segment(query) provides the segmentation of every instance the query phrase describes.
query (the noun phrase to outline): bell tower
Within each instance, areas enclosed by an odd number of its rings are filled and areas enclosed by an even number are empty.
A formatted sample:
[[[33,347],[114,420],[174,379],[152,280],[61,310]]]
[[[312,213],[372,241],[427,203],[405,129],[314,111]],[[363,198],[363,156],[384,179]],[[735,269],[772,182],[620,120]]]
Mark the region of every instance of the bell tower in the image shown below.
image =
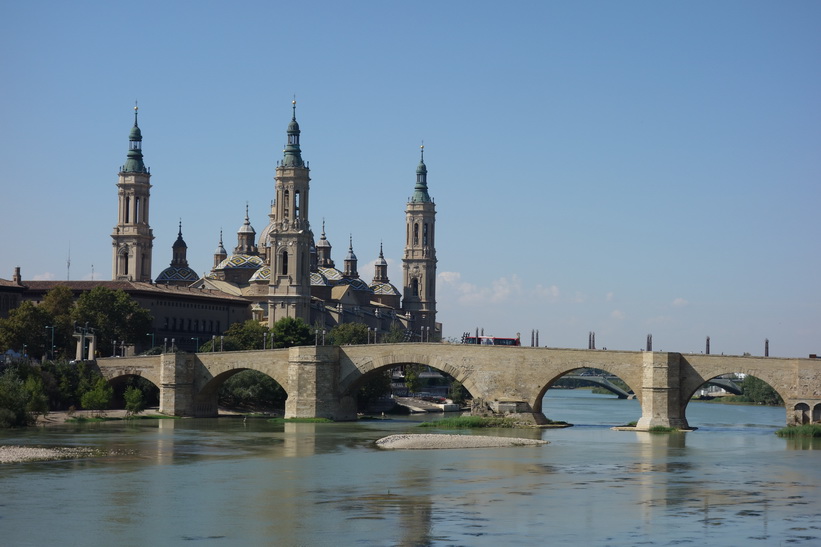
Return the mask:
[[[310,323],[311,288],[310,283],[310,263],[313,238],[308,219],[309,203],[309,168],[300,155],[300,129],[295,116],[296,101],[292,101],[293,115],[287,129],[287,142],[282,160],[277,164],[275,176],[275,202],[271,217],[271,228],[268,234],[268,240],[259,243],[269,247],[269,257],[270,275],[268,299],[268,323],[271,327],[278,320],[286,317],[301,318],[306,324]]]
[[[112,235],[113,242],[112,279],[143,282],[151,282],[152,254],[154,236],[149,224],[150,170],[144,165],[141,147],[142,138],[137,119],[138,107],[134,105],[134,124],[129,135],[129,147],[126,163],[121,167],[118,178],[118,220]]]
[[[419,333],[422,326],[428,329],[429,334],[436,334],[436,272],[435,233],[435,205],[428,192],[427,181],[427,170],[424,161],[424,146],[422,146],[420,160],[416,172],[416,182],[413,194],[406,206],[406,242],[403,259],[403,310],[412,315],[414,332]]]

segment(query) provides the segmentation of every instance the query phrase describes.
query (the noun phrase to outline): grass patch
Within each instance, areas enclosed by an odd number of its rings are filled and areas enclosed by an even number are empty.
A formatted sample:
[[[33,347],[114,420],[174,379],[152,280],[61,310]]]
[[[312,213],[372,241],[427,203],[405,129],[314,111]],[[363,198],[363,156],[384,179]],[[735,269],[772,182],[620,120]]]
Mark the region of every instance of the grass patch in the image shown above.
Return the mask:
[[[70,417],[65,420],[66,423],[88,423],[97,422],[116,421],[139,420],[170,419],[179,419],[182,417],[176,416],[172,416],[157,414],[152,415],[136,415],[128,417],[110,417],[106,416],[92,417]]]
[[[510,418],[494,417],[468,416],[459,416],[428,422],[421,423],[419,427],[450,429],[479,428],[513,428],[519,426],[518,422]]]
[[[794,438],[796,437],[809,438],[821,438],[821,424],[805,424],[798,426],[789,426],[778,430],[774,433],[780,437]]]
[[[325,418],[273,418],[266,421],[276,423],[333,423],[333,420]]]
[[[672,427],[662,426],[654,426],[647,430],[651,433],[673,433],[681,431],[676,428]]]

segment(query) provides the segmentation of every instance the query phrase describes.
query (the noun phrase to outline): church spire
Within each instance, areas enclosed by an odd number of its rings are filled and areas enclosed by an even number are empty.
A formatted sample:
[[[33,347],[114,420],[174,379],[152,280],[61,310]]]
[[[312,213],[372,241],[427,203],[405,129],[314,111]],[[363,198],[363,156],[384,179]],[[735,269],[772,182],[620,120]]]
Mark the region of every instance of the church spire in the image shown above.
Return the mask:
[[[148,173],[148,169],[144,165],[141,147],[142,135],[138,123],[138,107],[135,102],[134,111],[134,125],[129,134],[129,148],[127,156],[127,161],[120,171],[128,173]]]
[[[234,254],[240,254],[257,256],[257,247],[254,243],[256,237],[256,233],[249,220],[248,203],[246,203],[246,211],[243,224],[239,229],[237,233],[238,237],[238,242],[237,247],[234,248]]]
[[[360,278],[357,270],[357,258],[353,251],[352,244],[352,234],[349,237],[349,246],[348,253],[344,261],[344,276],[350,278]]]
[[[182,267],[188,267],[187,254],[187,245],[183,238],[181,230],[181,220],[180,218],[179,225],[178,237],[172,247],[172,259],[171,266]]]
[[[287,144],[284,150],[284,156],[281,165],[285,167],[304,167],[304,163],[302,159],[299,141],[300,137],[300,129],[296,119],[295,111],[296,107],[296,101],[292,100],[292,106],[293,112],[292,119],[287,128]]]
[[[380,249],[379,256],[375,264],[375,270],[373,280],[374,283],[380,282],[381,283],[388,283],[389,281],[387,273],[388,264],[384,257],[383,253],[383,249],[382,242],[380,242]]]
[[[223,260],[227,258],[227,252],[223,244],[223,232],[221,228],[220,233],[219,243],[214,255],[214,268],[216,268]]]
[[[420,150],[420,161],[417,167],[416,174],[417,174],[414,192],[411,198],[410,202],[430,202],[432,201],[428,193],[427,180],[427,170],[424,161],[424,145],[421,145]]]

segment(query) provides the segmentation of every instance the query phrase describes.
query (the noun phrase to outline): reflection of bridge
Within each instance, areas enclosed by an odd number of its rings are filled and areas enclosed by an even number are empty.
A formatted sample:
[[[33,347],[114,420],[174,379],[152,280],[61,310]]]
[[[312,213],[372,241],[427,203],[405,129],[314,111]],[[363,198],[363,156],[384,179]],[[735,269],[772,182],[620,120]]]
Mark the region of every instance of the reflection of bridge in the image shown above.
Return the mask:
[[[98,360],[97,364],[106,378],[114,382],[129,375],[142,376],[160,387],[160,412],[176,415],[214,416],[217,412],[217,391],[224,381],[241,370],[252,369],[265,373],[279,383],[288,394],[286,417],[325,417],[339,420],[354,419],[356,415],[355,397],[359,386],[375,374],[405,364],[425,365],[448,374],[463,384],[474,398],[477,410],[483,406],[499,413],[508,412],[531,416],[537,422],[543,421],[542,399],[547,389],[562,376],[582,368],[596,368],[618,377],[634,391],[643,409],[637,426],[643,430],[656,425],[687,428],[685,409],[692,395],[707,381],[730,373],[746,373],[762,379],[774,388],[786,402],[788,424],[821,421],[821,360],[683,354],[671,353],[564,349],[421,343],[402,343],[353,346],[308,346],[277,350],[162,355]]]

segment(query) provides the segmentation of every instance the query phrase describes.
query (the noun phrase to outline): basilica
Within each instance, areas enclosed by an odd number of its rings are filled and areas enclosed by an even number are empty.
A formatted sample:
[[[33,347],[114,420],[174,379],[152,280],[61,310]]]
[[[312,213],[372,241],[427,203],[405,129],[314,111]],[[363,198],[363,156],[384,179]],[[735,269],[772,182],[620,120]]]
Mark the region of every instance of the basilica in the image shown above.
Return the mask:
[[[160,289],[167,294],[178,294],[196,299],[200,294],[205,301],[221,298],[236,307],[236,302],[245,302],[247,316],[271,326],[283,317],[298,318],[310,325],[327,330],[338,324],[353,322],[363,323],[378,334],[397,328],[404,330],[409,340],[441,340],[441,324],[436,322],[435,204],[428,191],[424,149],[420,153],[413,193],[405,207],[405,244],[402,262],[401,289],[391,283],[381,247],[370,283],[360,276],[351,238],[341,268],[336,266],[323,221],[319,239],[315,237],[310,220],[310,170],[302,155],[299,126],[294,102],[282,159],[276,164],[274,194],[267,223],[258,235],[249,218],[247,205],[244,221],[236,233],[236,245],[230,253],[226,250],[221,231],[210,272],[201,277],[188,266],[187,249],[180,224],[177,238],[172,246],[170,263],[152,282],[153,233],[149,223],[151,173],[144,163],[142,151],[142,134],[137,121],[137,109],[130,134],[127,158],[119,173],[117,223],[112,234],[112,280]],[[191,330],[209,337],[220,334],[232,321],[214,321],[212,306],[195,306],[202,311],[193,318],[190,307],[183,313],[178,306],[159,301],[152,307],[157,333],[176,333],[183,339]]]

